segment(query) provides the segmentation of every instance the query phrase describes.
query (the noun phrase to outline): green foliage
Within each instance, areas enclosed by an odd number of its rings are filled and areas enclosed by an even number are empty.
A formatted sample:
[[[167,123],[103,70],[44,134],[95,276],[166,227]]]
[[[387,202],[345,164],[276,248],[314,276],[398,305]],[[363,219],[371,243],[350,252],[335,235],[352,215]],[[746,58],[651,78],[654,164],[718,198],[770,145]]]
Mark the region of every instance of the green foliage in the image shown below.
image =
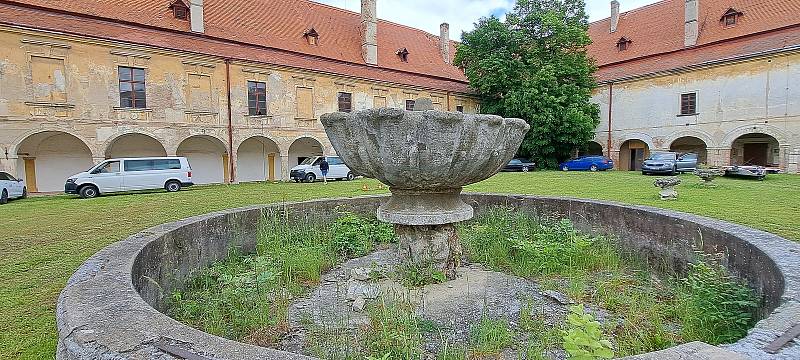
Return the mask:
[[[399,278],[404,285],[408,287],[421,287],[426,285],[443,283],[447,281],[446,275],[441,271],[435,268],[432,263],[422,264],[410,263],[402,264],[397,271]]]
[[[332,244],[334,251],[340,255],[350,257],[357,257],[365,255],[373,248],[375,244],[384,244],[394,242],[394,232],[390,224],[380,222],[375,219],[369,219],[358,216],[352,213],[344,212],[332,225],[333,237]]]
[[[686,339],[703,341],[714,345],[734,342],[747,334],[747,330],[752,327],[756,319],[755,314],[759,306],[759,301],[751,289],[726,273],[724,268],[712,261],[706,256],[704,260],[690,265],[690,269],[686,278],[682,280],[679,295],[684,306],[679,309],[679,315],[683,321],[683,334]]]
[[[478,324],[472,329],[470,334],[472,343],[472,354],[478,356],[482,356],[499,354],[502,350],[512,345],[514,335],[512,331],[509,327],[508,321],[504,319],[493,319],[483,316]]]
[[[583,0],[517,0],[515,10],[507,14],[505,23],[494,17],[480,19],[473,31],[464,33],[454,63],[463,68],[472,88],[481,96],[483,112],[525,119],[531,124],[531,129],[521,147],[520,154],[534,158],[540,167],[555,168],[561,160],[568,159],[574,150],[583,147],[593,136],[599,121],[599,107],[591,102],[591,93],[595,85],[593,74],[595,66],[585,51],[591,40],[588,35],[588,23]]]
[[[291,220],[281,212],[266,214],[262,220],[255,254],[243,255],[234,249],[226,258],[195,274],[186,284],[186,290],[172,293],[169,309],[171,317],[212,334],[236,340],[242,340],[259,345],[272,345],[286,326],[287,308],[291,298],[302,295],[319,282],[321,274],[346,258],[338,256],[341,243],[336,239],[355,238],[364,245],[359,251],[370,252],[373,244],[389,241],[393,238],[392,229],[380,225],[376,222],[350,214],[343,214],[344,220],[336,220],[333,225],[306,216]]]
[[[604,335],[601,329],[601,324],[595,320],[593,316],[584,311],[584,306],[579,304],[571,306],[567,319],[569,328],[564,333],[564,348],[570,356],[570,359],[581,360],[610,359],[614,357],[611,343]]]

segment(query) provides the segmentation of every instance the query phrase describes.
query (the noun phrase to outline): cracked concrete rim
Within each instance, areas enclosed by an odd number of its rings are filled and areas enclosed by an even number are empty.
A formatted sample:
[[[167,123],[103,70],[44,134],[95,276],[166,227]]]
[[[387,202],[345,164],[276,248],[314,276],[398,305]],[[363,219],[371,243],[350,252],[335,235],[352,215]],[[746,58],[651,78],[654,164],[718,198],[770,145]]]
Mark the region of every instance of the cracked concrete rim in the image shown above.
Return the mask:
[[[309,359],[301,355],[248,345],[210,335],[174,320],[159,311],[165,309],[165,298],[195,271],[225,256],[231,245],[247,250],[254,246],[257,224],[263,212],[287,209],[294,213],[313,212],[333,217],[342,208],[362,214],[374,215],[386,196],[369,196],[349,199],[330,199],[256,206],[220,211],[154,227],[109,246],[92,256],[71,276],[58,300],[56,314],[59,340],[56,359],[164,359],[181,358],[164,351],[164,344],[210,359]],[[571,219],[579,230],[616,236],[647,256],[663,257],[668,263],[681,264],[696,246],[707,252],[725,253],[724,263],[733,273],[742,277],[764,295],[763,319],[741,341],[723,348],[694,343],[674,347],[665,352],[640,355],[636,359],[694,359],[733,356],[760,359],[800,359],[800,344],[796,339],[774,355],[763,351],[768,344],[800,321],[800,244],[762,231],[718,220],[668,210],[609,202],[566,198],[491,194],[464,194],[463,199],[479,213],[493,206],[506,206],[536,214],[556,214]]]

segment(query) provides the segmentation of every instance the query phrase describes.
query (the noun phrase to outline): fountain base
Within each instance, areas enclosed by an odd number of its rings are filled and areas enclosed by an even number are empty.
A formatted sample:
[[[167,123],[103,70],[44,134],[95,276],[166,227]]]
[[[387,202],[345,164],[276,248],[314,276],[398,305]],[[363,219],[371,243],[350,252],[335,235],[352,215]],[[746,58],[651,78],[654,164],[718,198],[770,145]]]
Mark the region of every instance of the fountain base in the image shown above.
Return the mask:
[[[398,238],[400,256],[403,261],[414,266],[430,267],[434,270],[442,272],[449,279],[454,279],[456,275],[456,270],[461,264],[462,249],[456,228],[454,224],[432,225],[403,225],[395,224],[395,232]]]
[[[378,219],[385,222],[403,225],[435,225],[450,224],[468,220],[472,218],[474,214],[473,208],[465,203],[460,196],[462,187],[445,189],[429,190],[411,190],[390,188],[392,195],[387,202],[382,204],[377,212]]]

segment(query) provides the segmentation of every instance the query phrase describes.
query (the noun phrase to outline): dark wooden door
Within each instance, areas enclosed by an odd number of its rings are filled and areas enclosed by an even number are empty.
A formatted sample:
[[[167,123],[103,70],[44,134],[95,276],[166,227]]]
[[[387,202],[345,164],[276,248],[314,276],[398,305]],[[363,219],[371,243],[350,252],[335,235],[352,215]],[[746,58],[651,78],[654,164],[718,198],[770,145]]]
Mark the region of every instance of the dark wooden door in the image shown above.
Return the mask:
[[[748,143],[744,144],[743,155],[744,164],[749,165],[759,165],[764,166],[768,165],[768,144],[764,143]]]
[[[641,165],[644,159],[644,148],[636,148],[630,150],[630,163],[629,170],[633,171],[637,171],[641,170]]]

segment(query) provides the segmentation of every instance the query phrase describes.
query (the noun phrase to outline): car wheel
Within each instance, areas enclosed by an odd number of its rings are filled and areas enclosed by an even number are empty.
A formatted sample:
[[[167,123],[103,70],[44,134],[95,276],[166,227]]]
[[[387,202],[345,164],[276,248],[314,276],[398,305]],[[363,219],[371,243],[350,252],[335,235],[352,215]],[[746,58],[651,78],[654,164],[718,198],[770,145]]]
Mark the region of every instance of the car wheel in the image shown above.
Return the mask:
[[[355,175],[351,172],[348,172],[346,179],[347,181],[351,181],[355,179]]]
[[[97,188],[93,186],[89,185],[80,189],[79,194],[81,198],[88,199],[97,197],[99,192]]]
[[[168,181],[165,185],[165,189],[169,192],[175,192],[180,191],[181,187],[181,183],[177,181]]]
[[[312,173],[308,174],[307,174],[305,178],[305,181],[311,183],[315,182],[316,178],[316,176]]]
[[[594,164],[592,164],[590,168],[590,171],[595,172],[599,171],[598,170],[598,166]]]
[[[566,165],[565,164],[562,168],[562,171],[569,171],[569,167]]]
[[[27,198],[28,194],[27,189],[27,187],[23,187],[23,191],[21,197],[19,198],[23,199]]]
[[[8,201],[8,194],[7,190],[4,189],[0,195],[0,204],[6,204]]]
[[[526,166],[524,167],[522,167],[522,172],[529,172],[529,168]]]

